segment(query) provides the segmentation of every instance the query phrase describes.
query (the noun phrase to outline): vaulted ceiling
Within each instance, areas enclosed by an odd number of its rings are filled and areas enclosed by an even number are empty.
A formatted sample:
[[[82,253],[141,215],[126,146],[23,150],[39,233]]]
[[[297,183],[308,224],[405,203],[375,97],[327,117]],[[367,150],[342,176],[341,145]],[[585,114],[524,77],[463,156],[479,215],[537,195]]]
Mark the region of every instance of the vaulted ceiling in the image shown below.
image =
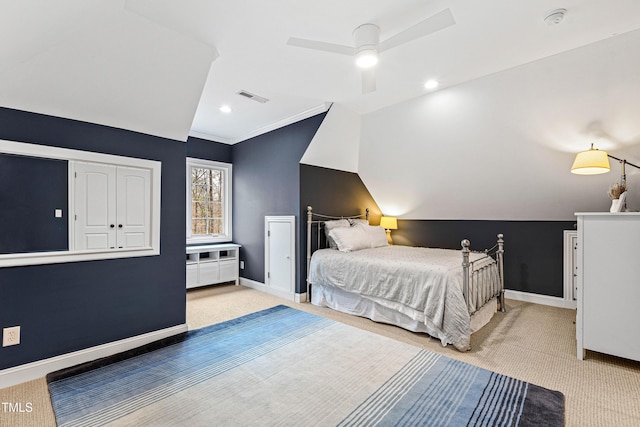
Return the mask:
[[[636,0],[490,0],[472,2],[463,0],[296,0],[67,0],[55,1],[37,0],[1,1],[0,9],[0,106],[103,124],[184,141],[189,134],[232,144],[298,119],[323,111],[332,103],[338,103],[357,113],[368,113],[425,94],[424,82],[432,78],[439,79],[441,87],[449,87],[640,28],[640,3]],[[383,52],[377,67],[377,91],[363,95],[361,88],[361,73],[347,56],[287,45],[289,36],[353,46],[353,29],[366,22],[378,25],[382,41],[445,9],[450,9],[456,24]],[[567,10],[563,22],[549,26],[543,18],[559,7]],[[243,90],[269,99],[262,104],[236,94]],[[230,105],[232,113],[222,113],[219,106]]]

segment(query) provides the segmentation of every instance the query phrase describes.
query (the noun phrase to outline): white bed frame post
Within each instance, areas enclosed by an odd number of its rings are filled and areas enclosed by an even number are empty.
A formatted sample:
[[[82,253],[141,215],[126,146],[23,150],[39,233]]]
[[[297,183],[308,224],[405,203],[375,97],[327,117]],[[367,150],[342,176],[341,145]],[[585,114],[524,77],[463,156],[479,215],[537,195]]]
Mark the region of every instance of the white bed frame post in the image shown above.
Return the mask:
[[[470,263],[469,259],[470,249],[470,241],[466,239],[461,241],[462,249],[463,263],[462,261],[463,275],[463,296],[468,312],[469,310],[469,292],[470,270]]]
[[[308,279],[312,252],[312,233],[311,226],[313,218],[313,211],[311,206],[307,206],[307,252],[306,250],[307,256],[307,266],[306,275]],[[307,278],[306,282],[307,286],[306,298],[306,302],[311,302],[311,286]]]
[[[498,234],[498,243],[497,257],[499,270],[500,280],[500,293],[498,297],[501,312],[506,312],[504,292],[504,259],[503,261],[504,253],[504,245],[503,234]]]

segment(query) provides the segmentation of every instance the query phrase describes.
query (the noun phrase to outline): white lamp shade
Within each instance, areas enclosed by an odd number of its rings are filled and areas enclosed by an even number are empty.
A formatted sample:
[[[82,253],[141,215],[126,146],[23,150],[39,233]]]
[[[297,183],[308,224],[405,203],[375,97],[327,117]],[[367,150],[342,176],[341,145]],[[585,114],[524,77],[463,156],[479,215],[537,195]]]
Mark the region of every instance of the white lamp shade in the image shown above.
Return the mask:
[[[586,175],[602,174],[610,171],[610,166],[607,152],[592,148],[577,154],[571,169],[571,172],[575,174]]]
[[[393,230],[397,229],[397,218],[395,217],[386,216],[382,216],[380,222],[380,226],[388,230]]]

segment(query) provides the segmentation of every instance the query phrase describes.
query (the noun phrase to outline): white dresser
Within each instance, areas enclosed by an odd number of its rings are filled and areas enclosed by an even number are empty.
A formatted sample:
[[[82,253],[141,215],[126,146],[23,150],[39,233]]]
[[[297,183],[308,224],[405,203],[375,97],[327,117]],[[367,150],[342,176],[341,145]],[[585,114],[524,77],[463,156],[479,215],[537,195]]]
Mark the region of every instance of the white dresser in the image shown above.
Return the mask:
[[[576,330],[578,359],[584,360],[586,349],[640,361],[640,334],[638,330],[640,323],[639,317],[640,305],[640,213],[625,212],[623,213],[576,213],[578,229],[577,277],[578,281]]]
[[[239,249],[241,245],[230,243],[218,244],[191,246],[186,247],[186,289],[190,288],[226,282],[235,281],[238,285],[239,275]]]

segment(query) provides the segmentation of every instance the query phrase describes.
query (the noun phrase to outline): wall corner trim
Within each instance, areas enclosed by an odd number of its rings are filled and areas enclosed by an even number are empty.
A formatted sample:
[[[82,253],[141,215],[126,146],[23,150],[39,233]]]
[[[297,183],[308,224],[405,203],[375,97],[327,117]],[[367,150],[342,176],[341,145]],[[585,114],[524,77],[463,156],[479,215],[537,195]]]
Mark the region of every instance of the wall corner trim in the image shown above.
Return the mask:
[[[505,298],[520,301],[562,308],[575,309],[576,305],[575,301],[569,300],[563,298],[531,293],[506,289],[505,290]]]
[[[239,284],[243,286],[263,292],[289,301],[295,302],[296,296],[295,292],[285,292],[272,289],[263,283],[259,282],[250,279],[239,277]]]
[[[0,371],[0,388],[8,387],[43,377],[52,372],[113,355],[145,345],[150,343],[182,333],[186,332],[188,328],[186,323],[179,325],[120,340],[85,349],[9,368]]]

